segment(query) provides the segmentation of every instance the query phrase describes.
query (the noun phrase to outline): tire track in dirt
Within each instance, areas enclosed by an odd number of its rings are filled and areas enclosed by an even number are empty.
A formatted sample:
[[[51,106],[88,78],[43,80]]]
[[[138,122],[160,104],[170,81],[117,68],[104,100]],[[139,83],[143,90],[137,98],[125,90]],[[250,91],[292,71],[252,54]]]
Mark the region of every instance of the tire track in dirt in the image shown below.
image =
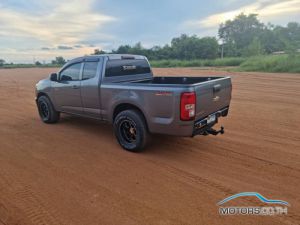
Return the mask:
[[[5,225],[9,223],[12,224],[12,222],[10,216],[11,218],[8,208],[4,205],[6,204],[1,203],[1,199],[0,202],[0,225]]]
[[[186,171],[160,162],[149,160],[150,161],[157,166],[161,167],[162,168],[166,171],[167,171],[174,176],[171,177],[177,177],[181,180],[183,180],[193,183],[201,185],[201,187],[206,186],[208,187],[210,192],[212,192],[212,188],[214,189],[214,193],[218,193],[222,192],[224,194],[228,196],[238,193],[238,191],[221,184],[215,181],[202,177],[198,176]],[[288,214],[283,217],[279,217],[279,219],[279,220],[288,225],[293,224],[293,225],[297,225],[300,220],[300,216],[292,212],[288,212]],[[255,205],[265,206],[261,203],[260,205],[258,202],[251,198],[244,198],[240,201],[247,203],[251,203]],[[275,220],[278,219],[276,216]]]
[[[44,202],[38,197],[38,193],[32,191],[32,187],[26,183],[22,182],[22,180],[18,177],[23,177],[14,173],[13,171],[5,172],[2,170],[0,173],[1,180],[0,183],[0,189],[9,191],[6,196],[1,196],[0,200],[2,199],[4,203],[2,203],[3,208],[6,209],[5,204],[11,202],[15,205],[13,206],[18,209],[18,216],[23,215],[20,217],[23,217],[22,222],[28,221],[28,224],[38,224],[61,225],[66,224],[58,219],[57,215],[60,214],[52,208],[44,204]],[[10,221],[16,216],[15,213],[11,214],[10,210],[2,210],[8,219],[9,224],[13,224],[19,220],[14,221]]]
[[[300,173],[299,136],[296,127],[300,123],[299,94],[300,75],[289,74],[239,73],[232,73],[233,88],[232,103],[228,118],[223,119],[227,131],[223,137],[170,138],[165,136],[156,141],[142,154],[123,153],[106,127],[98,126],[79,119],[70,117],[53,126],[44,125],[39,120],[34,101],[34,83],[56,69],[17,69],[0,71],[0,224],[9,225],[62,224],[66,225],[123,224],[225,224],[299,224],[300,195],[298,190]],[[275,217],[218,217],[216,202],[222,198],[248,189],[277,196],[291,203],[288,215]],[[154,69],[155,74],[168,75],[190,74],[191,76],[229,74],[218,71],[181,68],[176,69]],[[243,204],[258,204],[253,198],[240,199]]]
[[[228,195],[232,195],[236,193],[234,190],[221,184],[205,178],[203,177],[197,176],[193,174],[178,168],[159,162],[155,161],[150,161],[154,164],[164,169],[164,171],[167,171],[174,176],[181,179],[182,178],[196,184],[200,184],[202,188],[202,186],[207,186],[210,191],[212,187],[213,188],[216,190]]]

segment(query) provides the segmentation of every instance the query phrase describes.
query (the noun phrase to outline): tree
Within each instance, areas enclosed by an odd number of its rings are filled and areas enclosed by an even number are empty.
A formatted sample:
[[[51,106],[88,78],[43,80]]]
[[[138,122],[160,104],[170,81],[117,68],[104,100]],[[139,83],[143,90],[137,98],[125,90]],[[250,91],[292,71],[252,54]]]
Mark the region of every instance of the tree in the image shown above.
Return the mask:
[[[243,50],[252,43],[253,39],[261,34],[266,26],[257,19],[257,14],[252,14],[248,15],[248,16],[242,13],[236,17],[232,20],[228,20],[220,25],[218,33],[219,38],[223,41],[224,45],[234,46],[234,49],[238,52],[232,52],[233,56],[242,55]]]
[[[0,67],[3,67],[4,63],[5,65],[5,60],[1,59],[0,60]]]
[[[174,52],[172,48],[168,45],[166,45],[162,47],[158,46],[154,46],[153,48],[149,49],[149,53],[148,53],[147,57],[149,57],[149,59],[159,60],[166,59],[170,59],[175,58],[174,56]]]
[[[283,42],[285,51],[289,53],[290,54],[295,54],[300,47],[300,24],[295,22],[291,22],[285,27],[278,26],[273,30],[280,39]]]
[[[130,52],[131,48],[131,46],[129,45],[121,45],[121,47],[120,45],[116,51],[113,51],[113,53],[120,54],[128,54]]]
[[[140,42],[132,46],[130,45],[120,45],[117,49],[112,51],[111,53],[125,54],[138,54],[147,56],[151,60],[175,59],[182,60],[205,59],[213,59],[220,55],[227,57],[246,56],[253,56],[263,54],[271,54],[278,51],[284,51],[294,55],[300,48],[300,24],[295,22],[291,22],[285,27],[279,26],[275,26],[271,24],[266,25],[258,20],[258,15],[256,14],[244,15],[246,14],[240,14],[232,20],[228,20],[220,25],[218,32],[218,36],[222,42],[221,46],[215,37],[203,37],[201,38],[195,35],[190,36],[186,34],[176,37],[171,40],[171,43],[163,46],[155,46],[151,48],[144,48]],[[94,54],[102,54],[105,52],[96,48]]]
[[[218,35],[224,44],[224,50],[225,56],[240,56],[242,55],[247,56],[255,54],[259,54],[264,53],[270,54],[277,51],[284,51],[290,54],[295,54],[300,47],[300,24],[295,22],[288,23],[287,27],[277,26],[270,24],[266,25],[260,22],[257,18],[257,14],[252,14],[248,15],[240,14],[233,20],[228,20],[220,25]]]
[[[196,45],[196,41],[197,37],[195,36],[193,36],[189,37],[188,35],[184,34],[183,33],[180,37],[174,38],[172,39],[171,44],[171,48],[173,49],[175,58],[180,59],[190,59],[195,58],[195,55],[196,49],[194,49]]]
[[[127,45],[123,45],[119,46],[117,50],[112,51],[112,53],[121,54],[133,54],[144,55],[148,56],[153,54],[152,53],[150,49],[145,49],[140,42],[138,42],[133,46]],[[151,58],[151,57],[152,56],[148,57]]]
[[[102,50],[98,49],[96,49],[95,48],[94,53],[93,55],[97,55],[106,54],[106,52]]]
[[[210,59],[215,58],[217,57],[218,49],[218,43],[215,37],[209,37],[199,38],[195,35],[191,36],[185,35],[187,34],[182,34],[181,36],[177,38],[173,38],[171,42],[171,47],[173,51],[174,55],[175,58],[179,59],[183,59],[187,60],[200,58],[201,59],[205,59],[209,58]]]
[[[264,53],[268,54],[272,54],[271,53],[284,50],[285,46],[284,43],[276,33],[274,29],[274,26],[270,25],[270,26],[263,30],[263,31],[259,36],[255,37],[258,38],[261,44],[262,50],[263,48]]]
[[[41,66],[43,64],[41,62],[37,61],[35,63],[36,66]]]
[[[139,42],[133,46],[127,45],[123,45],[119,46],[117,50],[113,50],[112,53],[123,54],[134,54],[143,55],[147,56],[150,60],[175,59],[183,59],[190,60],[188,59],[207,58],[216,58],[218,51],[218,43],[216,38],[212,37],[198,38],[197,36],[189,36],[184,34],[179,37],[172,39],[171,45],[166,45],[162,47],[158,46],[155,46],[149,49],[144,48],[140,42]]]
[[[214,37],[205,37],[200,39],[195,43],[199,45],[198,50],[199,51],[197,55],[196,53],[196,58],[209,59],[213,59],[217,57],[218,53],[218,43],[216,38]]]
[[[245,53],[244,51],[243,55],[248,56],[257,56],[263,54],[263,51],[261,43],[258,37],[254,37],[253,41],[250,44],[246,49],[245,47]]]
[[[57,65],[62,65],[66,63],[65,59],[61,56],[57,57],[56,56],[55,60],[52,60],[52,64]]]
[[[137,54],[144,55],[146,51],[145,50],[142,46],[141,42],[136,43],[130,50],[129,53],[133,54]]]

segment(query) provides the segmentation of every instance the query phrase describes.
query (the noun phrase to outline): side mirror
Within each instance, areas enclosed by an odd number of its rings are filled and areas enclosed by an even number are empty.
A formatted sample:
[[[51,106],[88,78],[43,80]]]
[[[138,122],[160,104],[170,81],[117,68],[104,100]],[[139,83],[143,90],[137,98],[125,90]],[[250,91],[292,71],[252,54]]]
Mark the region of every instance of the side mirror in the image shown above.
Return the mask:
[[[58,77],[57,73],[52,73],[50,76],[50,80],[53,81],[58,81]]]

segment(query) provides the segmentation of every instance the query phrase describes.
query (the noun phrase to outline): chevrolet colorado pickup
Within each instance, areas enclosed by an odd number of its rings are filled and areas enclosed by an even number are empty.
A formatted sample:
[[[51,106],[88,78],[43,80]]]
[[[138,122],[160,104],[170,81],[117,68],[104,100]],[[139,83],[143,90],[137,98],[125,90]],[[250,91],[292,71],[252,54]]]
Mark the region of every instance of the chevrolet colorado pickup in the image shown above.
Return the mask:
[[[232,86],[230,77],[191,77],[187,76],[177,77],[163,77],[153,76],[152,70],[146,57],[137,55],[105,54],[107,55],[87,56],[74,59],[66,63],[57,73],[53,73],[46,79],[39,81],[36,85],[36,102],[41,120],[46,123],[54,123],[58,121],[61,113],[66,113],[101,120],[113,124],[114,132],[119,143],[126,150],[137,152],[144,148],[151,133],[155,133],[191,137],[198,135],[203,135],[224,133],[223,127],[217,131],[212,128],[218,121],[219,117],[227,116],[230,103]]]

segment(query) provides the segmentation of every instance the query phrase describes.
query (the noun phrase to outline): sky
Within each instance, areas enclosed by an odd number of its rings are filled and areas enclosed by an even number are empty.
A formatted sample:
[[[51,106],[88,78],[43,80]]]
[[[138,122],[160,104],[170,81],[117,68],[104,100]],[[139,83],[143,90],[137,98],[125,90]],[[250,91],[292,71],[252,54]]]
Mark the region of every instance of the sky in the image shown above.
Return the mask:
[[[201,37],[208,36],[216,36],[219,24],[241,13],[254,13],[259,14],[259,19],[265,23],[270,23],[284,26],[291,21],[300,22],[300,0],[176,0],[83,0],[0,0],[0,58],[7,62],[22,63],[31,63],[36,61],[49,62],[57,56],[62,56],[67,59],[92,53],[95,48],[109,51],[123,44],[134,44],[140,41],[144,47],[151,47],[155,45],[164,45],[169,43],[173,37],[177,37],[184,33],[190,35],[196,34]]]

